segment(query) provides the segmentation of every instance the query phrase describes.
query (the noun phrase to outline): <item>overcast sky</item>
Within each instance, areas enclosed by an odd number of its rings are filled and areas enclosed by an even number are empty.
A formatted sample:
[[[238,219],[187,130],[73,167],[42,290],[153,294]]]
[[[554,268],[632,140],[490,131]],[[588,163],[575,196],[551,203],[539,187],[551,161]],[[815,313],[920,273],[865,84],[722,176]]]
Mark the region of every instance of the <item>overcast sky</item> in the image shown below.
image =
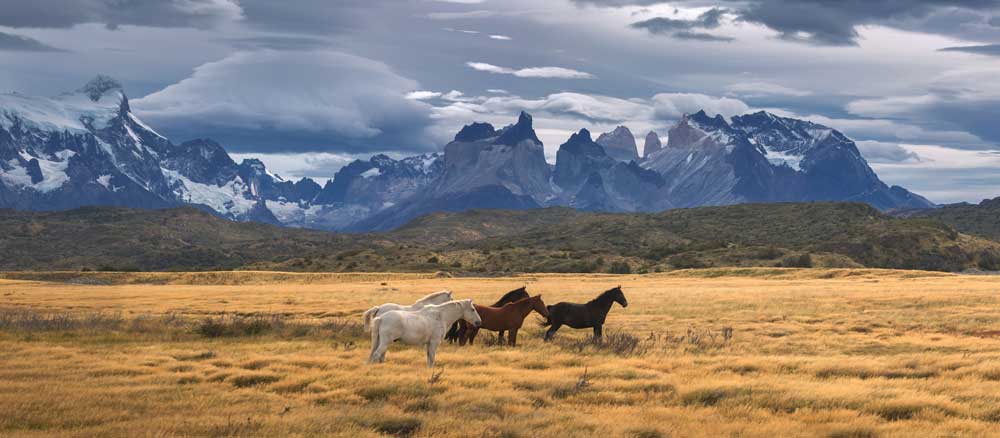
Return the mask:
[[[238,158],[256,156],[283,176],[328,178],[347,161],[382,152],[397,156],[439,150],[466,123],[485,120],[499,126],[512,122],[521,109],[531,112],[550,161],[570,133],[584,127],[602,133],[624,123],[641,139],[651,129],[663,136],[682,114],[702,109],[727,116],[763,109],[826,124],[852,137],[886,183],[903,185],[937,202],[975,201],[1000,194],[1000,0],[696,0],[667,2],[639,0],[0,0],[0,90],[51,96],[77,88],[100,72],[123,82],[135,113],[176,142],[198,137],[214,137]]]

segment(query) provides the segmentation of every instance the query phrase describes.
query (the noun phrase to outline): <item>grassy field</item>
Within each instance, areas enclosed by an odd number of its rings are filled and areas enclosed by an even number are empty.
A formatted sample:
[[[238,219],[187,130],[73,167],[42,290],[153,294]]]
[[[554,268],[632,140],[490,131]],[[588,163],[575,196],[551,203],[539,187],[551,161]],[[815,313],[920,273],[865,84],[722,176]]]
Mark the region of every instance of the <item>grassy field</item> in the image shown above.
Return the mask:
[[[67,273],[0,273],[0,436],[250,436],[631,437],[806,436],[845,437],[1000,436],[1000,277],[966,276],[909,271],[756,269],[716,269],[649,275],[538,275],[498,278],[436,278],[432,275],[235,273],[163,274]],[[548,302],[584,301],[620,283],[631,306],[612,308],[605,331],[609,339],[601,346],[586,342],[588,331],[560,330],[554,343],[542,344],[536,315],[530,316],[516,349],[482,344],[463,348],[446,344],[438,353],[439,370],[427,370],[421,349],[394,345],[382,366],[365,365],[370,340],[358,324],[360,311],[386,301],[406,302],[446,287],[460,297],[491,303],[505,291],[524,285]]]

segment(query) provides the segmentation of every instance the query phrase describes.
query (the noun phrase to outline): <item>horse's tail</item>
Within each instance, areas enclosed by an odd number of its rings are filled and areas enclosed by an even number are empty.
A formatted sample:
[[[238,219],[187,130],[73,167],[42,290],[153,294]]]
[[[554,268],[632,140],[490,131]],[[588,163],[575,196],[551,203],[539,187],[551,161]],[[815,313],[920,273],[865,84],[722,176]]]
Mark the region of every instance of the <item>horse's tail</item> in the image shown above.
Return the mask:
[[[372,321],[379,309],[379,306],[374,306],[363,313],[363,322],[365,330],[370,330]]]
[[[371,351],[369,359],[369,363],[376,363],[375,353],[379,346],[380,336],[380,332],[381,318],[376,318],[371,321],[371,336],[372,344]]]
[[[458,320],[451,325],[451,326],[444,338],[450,342],[455,342],[459,340],[459,332],[460,326]]]
[[[541,325],[544,326],[548,326],[552,325],[551,318],[551,314],[553,309],[553,305],[546,305],[546,309],[549,316],[546,316],[544,320]]]

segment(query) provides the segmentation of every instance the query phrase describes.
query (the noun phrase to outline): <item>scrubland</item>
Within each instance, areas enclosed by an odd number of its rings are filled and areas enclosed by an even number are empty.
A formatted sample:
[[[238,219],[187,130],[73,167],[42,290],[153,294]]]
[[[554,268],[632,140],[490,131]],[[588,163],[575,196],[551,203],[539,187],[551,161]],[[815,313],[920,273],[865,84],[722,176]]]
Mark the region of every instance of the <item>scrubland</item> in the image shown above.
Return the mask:
[[[633,437],[802,436],[849,437],[1000,436],[1000,277],[954,275],[914,271],[793,269],[715,269],[644,275],[533,275],[497,278],[445,278],[414,274],[159,273],[13,273],[0,275],[0,436],[242,436]],[[428,370],[422,349],[394,344],[384,365],[365,365],[370,339],[360,326],[360,312],[385,301],[406,302],[447,287],[460,297],[488,303],[522,284],[547,302],[584,301],[620,283],[628,298],[629,308],[614,307],[608,317],[603,345],[588,342],[590,332],[562,328],[553,343],[543,343],[537,315],[529,316],[516,349],[485,342],[472,347],[444,346],[438,353],[439,368]]]

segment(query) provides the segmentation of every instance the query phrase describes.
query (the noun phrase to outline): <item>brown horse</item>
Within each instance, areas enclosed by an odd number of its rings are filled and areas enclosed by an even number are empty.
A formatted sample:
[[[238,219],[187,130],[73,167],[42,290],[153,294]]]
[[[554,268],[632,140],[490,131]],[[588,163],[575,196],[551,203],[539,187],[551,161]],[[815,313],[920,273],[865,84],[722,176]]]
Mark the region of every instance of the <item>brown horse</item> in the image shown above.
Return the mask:
[[[501,307],[494,307],[474,305],[482,320],[482,325],[478,327],[472,327],[465,323],[464,338],[460,339],[460,345],[464,345],[466,340],[471,345],[480,328],[495,331],[509,331],[508,346],[516,346],[517,333],[523,324],[524,320],[530,312],[534,311],[548,319],[548,310],[541,298],[541,294],[533,297],[525,298],[505,305]],[[498,341],[503,342],[502,334]]]

